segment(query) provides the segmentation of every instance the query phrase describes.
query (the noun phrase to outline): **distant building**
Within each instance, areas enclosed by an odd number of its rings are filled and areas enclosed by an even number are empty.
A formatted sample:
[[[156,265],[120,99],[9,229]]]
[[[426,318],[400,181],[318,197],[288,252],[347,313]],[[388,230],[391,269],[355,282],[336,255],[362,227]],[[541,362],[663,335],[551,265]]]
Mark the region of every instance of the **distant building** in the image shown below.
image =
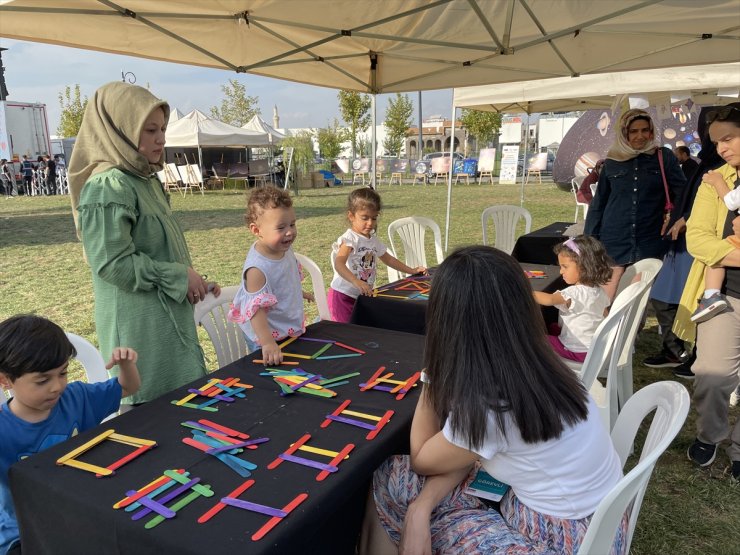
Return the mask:
[[[451,121],[440,116],[427,117],[422,123],[422,137],[421,152],[437,152],[449,150],[451,132],[452,128]],[[460,121],[456,121],[455,126],[453,147],[456,152],[473,152],[477,150],[477,142],[474,137],[468,135],[467,131],[463,129]],[[419,159],[419,148],[418,127],[410,127],[405,142],[405,151],[408,158],[413,159]]]

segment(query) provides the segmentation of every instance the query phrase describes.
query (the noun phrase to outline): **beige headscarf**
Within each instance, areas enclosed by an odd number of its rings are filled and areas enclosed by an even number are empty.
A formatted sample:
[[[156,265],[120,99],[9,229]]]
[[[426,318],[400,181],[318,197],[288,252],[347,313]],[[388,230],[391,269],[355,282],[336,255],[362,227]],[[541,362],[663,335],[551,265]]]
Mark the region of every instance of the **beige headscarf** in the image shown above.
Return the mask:
[[[648,143],[643,149],[637,150],[631,147],[628,141],[628,127],[636,118],[647,119],[652,133],[655,137],[655,130],[653,121],[651,117],[646,111],[639,109],[631,109],[622,114],[619,121],[619,127],[615,141],[607,153],[606,158],[618,161],[625,161],[634,158],[640,154],[653,154],[658,146],[656,142]]]
[[[81,192],[88,179],[92,176],[112,168],[117,168],[135,175],[146,177],[163,168],[164,152],[158,164],[151,164],[138,150],[140,133],[147,118],[157,108],[163,108],[166,122],[169,117],[169,105],[144,88],[121,82],[113,82],[102,86],[94,94],[88,103],[68,167],[69,188],[75,224],[77,228],[77,209]]]

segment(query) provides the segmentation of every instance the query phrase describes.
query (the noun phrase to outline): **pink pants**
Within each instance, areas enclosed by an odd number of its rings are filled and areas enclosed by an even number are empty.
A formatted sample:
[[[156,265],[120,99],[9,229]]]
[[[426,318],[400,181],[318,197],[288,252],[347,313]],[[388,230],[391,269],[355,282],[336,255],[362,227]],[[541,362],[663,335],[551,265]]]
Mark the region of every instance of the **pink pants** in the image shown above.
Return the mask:
[[[562,358],[579,362],[584,362],[586,357],[587,353],[579,353],[571,351],[564,346],[560,340],[559,337],[561,330],[558,325],[553,323],[548,326],[548,331],[550,335],[547,336],[548,340],[557,354]]]
[[[333,321],[345,323],[349,323],[356,299],[331,288],[328,289],[327,297],[328,307]]]

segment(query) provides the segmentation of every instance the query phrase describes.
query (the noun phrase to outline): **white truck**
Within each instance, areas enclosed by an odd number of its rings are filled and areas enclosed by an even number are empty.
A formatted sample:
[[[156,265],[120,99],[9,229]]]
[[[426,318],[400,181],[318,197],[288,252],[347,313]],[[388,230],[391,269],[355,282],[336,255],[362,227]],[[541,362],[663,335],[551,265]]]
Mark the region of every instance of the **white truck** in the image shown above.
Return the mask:
[[[40,156],[52,153],[49,131],[46,104],[9,101],[0,101],[0,157],[15,162],[21,161],[23,154],[35,161]],[[20,165],[16,163],[16,169]]]

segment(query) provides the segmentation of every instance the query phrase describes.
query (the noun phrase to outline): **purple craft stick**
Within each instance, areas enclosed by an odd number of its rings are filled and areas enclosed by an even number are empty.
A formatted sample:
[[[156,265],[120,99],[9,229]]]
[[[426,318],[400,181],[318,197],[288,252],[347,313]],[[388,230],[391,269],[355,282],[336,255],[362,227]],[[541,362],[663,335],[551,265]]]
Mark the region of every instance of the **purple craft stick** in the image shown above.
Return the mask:
[[[279,459],[280,458],[287,461],[292,462],[306,466],[333,473],[338,471],[338,468],[336,466],[323,464],[312,460],[283,453],[279,455]]]
[[[335,341],[333,340],[320,339],[314,338],[301,337],[298,339],[305,341],[309,341],[325,343],[335,343]]]
[[[299,389],[307,384],[318,381],[323,378],[319,375],[315,375],[299,383],[289,387],[293,391],[295,391]]]
[[[156,502],[162,505],[170,501],[189,489],[194,485],[200,482],[200,478],[196,478],[187,482],[180,487],[174,490]],[[136,513],[132,516],[132,520],[138,520],[149,514],[153,510],[146,508]]]
[[[232,398],[220,395],[217,394],[212,397],[212,399],[216,399],[227,402],[232,402],[235,400]],[[196,389],[188,389],[189,394],[190,393],[196,394],[200,394],[204,393]]]
[[[139,503],[145,507],[155,512],[163,517],[168,518],[172,518],[176,516],[176,513],[167,507],[156,501],[145,496],[139,499]]]
[[[269,438],[263,437],[265,438],[259,438],[225,446],[216,448],[212,448],[206,451],[206,453],[211,454],[216,454],[220,453],[224,451],[228,451],[233,449],[263,443],[269,441]]]
[[[269,516],[283,518],[289,514],[284,511],[263,505],[249,502],[234,498],[229,497],[225,497],[220,500],[224,504],[259,513]]]
[[[192,421],[186,421],[185,424],[205,431],[210,431],[216,433],[222,434],[223,436],[223,431],[208,426],[198,422]]]
[[[391,392],[394,388],[387,386],[377,385],[372,388],[372,389],[382,391]],[[360,383],[359,387],[364,387],[368,384],[364,383]]]
[[[326,416],[326,418],[332,420],[364,428],[370,430],[375,430],[376,426],[357,420],[340,416],[336,416],[331,414]]]

